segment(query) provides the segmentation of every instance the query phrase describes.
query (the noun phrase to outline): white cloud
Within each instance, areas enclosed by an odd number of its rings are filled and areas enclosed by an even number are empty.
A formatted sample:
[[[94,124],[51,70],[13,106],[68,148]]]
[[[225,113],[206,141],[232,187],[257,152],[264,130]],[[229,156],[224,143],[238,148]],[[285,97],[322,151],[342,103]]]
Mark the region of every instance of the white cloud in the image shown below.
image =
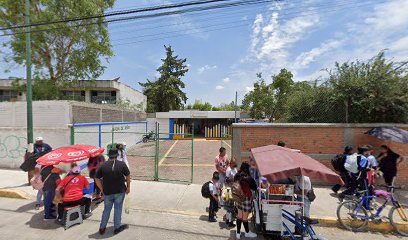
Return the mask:
[[[216,86],[216,90],[220,90],[224,89],[224,86],[218,85]]]
[[[203,72],[210,70],[215,69],[218,67],[215,65],[203,65],[205,66],[201,67],[196,71],[198,71],[198,75],[199,74],[205,73]]]
[[[247,93],[255,89],[253,88],[255,87],[251,87],[247,86],[246,88],[245,86],[245,93]]]
[[[222,80],[224,81],[222,82],[227,83],[231,81],[229,77],[227,77]]]
[[[322,43],[319,47],[311,49],[310,51],[301,53],[296,59],[294,64],[295,68],[303,68],[308,67],[310,63],[314,62],[317,58],[326,53],[341,46],[342,42],[338,40],[334,39],[331,39],[327,41]]]
[[[278,69],[287,65],[291,48],[299,41],[307,37],[310,32],[319,24],[320,21],[319,14],[299,16],[288,20],[280,19],[280,12],[274,11],[269,16],[269,20],[261,14],[258,14],[253,24],[251,38],[251,44],[250,48],[251,54],[246,59],[250,61],[254,59],[262,64],[264,68],[270,68],[272,64],[275,69]]]

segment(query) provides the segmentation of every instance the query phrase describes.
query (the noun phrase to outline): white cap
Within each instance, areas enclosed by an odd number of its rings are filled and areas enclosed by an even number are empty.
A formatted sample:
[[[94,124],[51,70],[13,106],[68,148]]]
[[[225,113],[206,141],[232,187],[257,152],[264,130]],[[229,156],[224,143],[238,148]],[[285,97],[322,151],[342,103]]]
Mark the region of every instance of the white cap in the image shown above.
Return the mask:
[[[40,136],[36,138],[35,141],[43,141],[43,138]]]

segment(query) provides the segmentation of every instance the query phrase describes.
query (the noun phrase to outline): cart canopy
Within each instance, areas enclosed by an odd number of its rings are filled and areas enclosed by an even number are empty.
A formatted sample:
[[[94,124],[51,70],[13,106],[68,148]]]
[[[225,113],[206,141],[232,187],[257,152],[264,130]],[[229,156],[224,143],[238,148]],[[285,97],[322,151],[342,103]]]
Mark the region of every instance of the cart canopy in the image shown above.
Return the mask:
[[[250,150],[251,154],[250,156],[256,163],[259,173],[270,182],[275,182],[279,180],[295,176],[307,176],[311,178],[333,183],[344,184],[340,176],[326,166],[312,158],[300,152],[299,151],[274,145],[262,146],[264,147],[253,148]]]

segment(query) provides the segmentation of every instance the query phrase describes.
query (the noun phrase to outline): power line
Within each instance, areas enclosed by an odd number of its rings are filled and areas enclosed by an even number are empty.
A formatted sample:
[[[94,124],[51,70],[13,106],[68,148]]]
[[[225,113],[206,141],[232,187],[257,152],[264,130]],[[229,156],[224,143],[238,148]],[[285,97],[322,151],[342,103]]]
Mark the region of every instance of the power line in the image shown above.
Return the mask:
[[[253,0],[247,1],[242,0],[237,2],[231,3],[225,3],[204,7],[196,7],[185,9],[167,12],[154,13],[137,16],[126,17],[106,20],[99,22],[94,22],[74,25],[70,26],[65,26],[70,28],[75,27],[94,25],[106,23],[110,23],[126,21],[131,20],[151,18],[166,16],[171,15],[181,14],[189,12],[195,12],[211,10],[225,8],[230,7],[234,7],[252,4],[257,4],[276,1],[277,0]],[[62,27],[55,27],[57,28],[52,28],[36,30],[31,30],[32,33],[39,32],[49,31],[62,29]],[[24,34],[25,32],[9,33],[0,35],[1,36],[12,36],[18,34]]]
[[[78,21],[95,19],[108,17],[115,16],[146,12],[162,10],[167,9],[177,8],[189,6],[209,4],[213,3],[233,1],[234,0],[206,0],[202,1],[198,1],[188,2],[176,4],[161,5],[157,6],[142,8],[128,10],[116,11],[98,15],[84,16],[80,17],[63,19],[54,21],[42,22],[33,23],[28,25],[22,24],[24,25],[18,25],[12,26],[5,28],[0,28],[0,30],[7,30],[23,28],[40,26],[53,24],[73,22]]]
[[[244,9],[246,10],[237,11],[231,15],[229,11],[227,14],[223,14],[220,16],[215,16],[217,17],[212,16],[199,19],[197,20],[202,21],[204,21],[218,19],[229,18],[232,16],[239,16],[243,13],[247,13],[248,8]],[[136,25],[138,31],[143,30],[148,30],[160,28],[177,25],[190,24],[190,20],[185,22],[180,22],[172,24],[168,24],[151,27],[143,27],[141,28],[137,25],[134,24],[130,27],[135,27]],[[346,4],[354,3],[355,1],[354,0],[347,2],[343,2],[343,4],[334,5],[330,4],[320,5],[318,6],[320,7],[312,10],[320,9],[318,10],[325,9],[327,8],[321,6],[326,6],[329,8],[342,6]],[[123,33],[134,33],[130,31],[126,29],[127,30],[115,31],[110,31],[110,34]],[[297,8],[299,7],[295,7],[291,8],[286,8],[285,10],[299,9]],[[261,14],[269,12],[269,10],[265,10],[257,13],[261,13]],[[196,15],[203,15],[203,14],[199,13],[193,13]],[[308,12],[306,11],[298,11],[298,13]],[[282,14],[279,16],[284,16],[289,15],[287,14]],[[297,12],[289,12],[290,15]],[[203,16],[209,16],[205,12]],[[260,8],[256,5],[256,9]],[[186,13],[186,15],[191,15],[187,13]]]
[[[121,42],[117,44],[113,44],[113,46],[119,46],[150,41],[165,39],[170,38],[174,38],[191,35],[190,33],[182,33],[184,34],[172,35],[156,38],[152,38],[135,41],[129,42]],[[212,31],[224,30],[248,26],[248,22],[244,24],[238,24],[230,26],[218,28],[210,29],[205,31],[201,31],[201,33],[214,32]],[[183,30],[174,31],[156,34],[143,35],[135,36],[131,38],[126,38],[129,39],[140,38],[165,34],[172,33],[185,32],[193,29],[185,29]],[[279,17],[280,20],[285,20],[292,19],[296,17],[301,17],[310,16],[319,13],[318,11],[315,11],[310,14],[306,14],[295,16],[295,17],[287,18],[288,15],[284,15],[287,17]],[[367,5],[371,3],[367,3],[365,4],[355,5],[345,8],[340,8],[343,9],[348,9],[354,7],[359,7]],[[325,13],[338,11],[338,9],[334,10],[333,10],[325,11],[327,12]],[[233,23],[237,23],[235,22],[230,22],[227,24]],[[218,24],[218,26],[220,25],[224,25],[222,24]],[[247,19],[250,20],[255,20],[253,19]],[[127,40],[125,39],[119,39],[122,40]],[[214,26],[216,25],[211,25]]]

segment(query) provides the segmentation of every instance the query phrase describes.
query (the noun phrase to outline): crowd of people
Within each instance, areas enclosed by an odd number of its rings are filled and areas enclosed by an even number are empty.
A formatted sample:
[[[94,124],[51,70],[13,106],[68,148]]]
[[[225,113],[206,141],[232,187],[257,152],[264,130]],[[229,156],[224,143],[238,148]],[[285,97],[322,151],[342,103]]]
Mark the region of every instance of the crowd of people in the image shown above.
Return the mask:
[[[78,206],[83,208],[83,218],[87,218],[91,216],[92,212],[92,203],[95,206],[104,201],[104,208],[100,225],[99,232],[102,236],[105,232],[112,208],[114,208],[114,235],[128,228],[126,224],[121,223],[122,210],[125,197],[130,191],[130,173],[126,153],[126,143],[119,143],[109,150],[107,162],[102,154],[89,158],[88,163],[81,166],[88,169],[89,174],[88,178],[81,174],[81,168],[76,162],[72,163],[68,171],[52,165],[44,166],[36,164],[34,169],[28,171],[29,182],[34,189],[38,189],[35,207],[36,210],[40,209],[42,202],[44,207],[44,221],[55,220],[61,223],[63,222],[64,212],[66,208]],[[52,151],[51,146],[45,143],[42,137],[37,137],[31,155],[38,157]],[[89,193],[90,185],[93,181],[93,188]]]
[[[225,147],[221,147],[218,154],[215,159],[215,166],[216,170],[213,174],[212,178],[208,185],[209,191],[209,209],[208,222],[217,222],[217,211],[223,206],[227,212],[223,218],[228,227],[236,227],[236,239],[240,239],[241,235],[241,227],[244,226],[244,236],[247,238],[256,238],[257,234],[249,230],[249,216],[253,209],[253,201],[258,189],[266,189],[268,185],[267,179],[259,175],[254,161],[250,159],[250,161],[242,163],[239,168],[235,159],[229,160]],[[289,183],[294,184],[294,192],[297,197],[297,201],[304,201],[304,213],[306,217],[310,217],[310,208],[311,202],[309,193],[313,190],[310,178],[306,176],[299,176],[292,179],[283,179],[281,183]],[[281,141],[277,144],[282,147],[285,147],[285,143]],[[237,196],[239,191],[242,196]],[[207,187],[204,183],[203,188]],[[236,218],[236,224],[233,223]],[[304,192],[302,194],[302,188]]]
[[[338,192],[342,186],[337,184],[332,187],[332,191],[342,199],[350,195],[356,194],[357,189],[364,191],[368,194],[371,194],[371,192],[374,188],[374,182],[382,176],[386,185],[391,192],[397,176],[397,171],[399,164],[404,160],[387,145],[381,145],[379,149],[379,154],[376,158],[373,153],[374,149],[371,145],[358,146],[356,153],[352,146],[346,146],[343,154],[337,155],[332,161],[333,166],[339,173],[345,183],[344,187],[347,188],[342,192],[338,194]]]

